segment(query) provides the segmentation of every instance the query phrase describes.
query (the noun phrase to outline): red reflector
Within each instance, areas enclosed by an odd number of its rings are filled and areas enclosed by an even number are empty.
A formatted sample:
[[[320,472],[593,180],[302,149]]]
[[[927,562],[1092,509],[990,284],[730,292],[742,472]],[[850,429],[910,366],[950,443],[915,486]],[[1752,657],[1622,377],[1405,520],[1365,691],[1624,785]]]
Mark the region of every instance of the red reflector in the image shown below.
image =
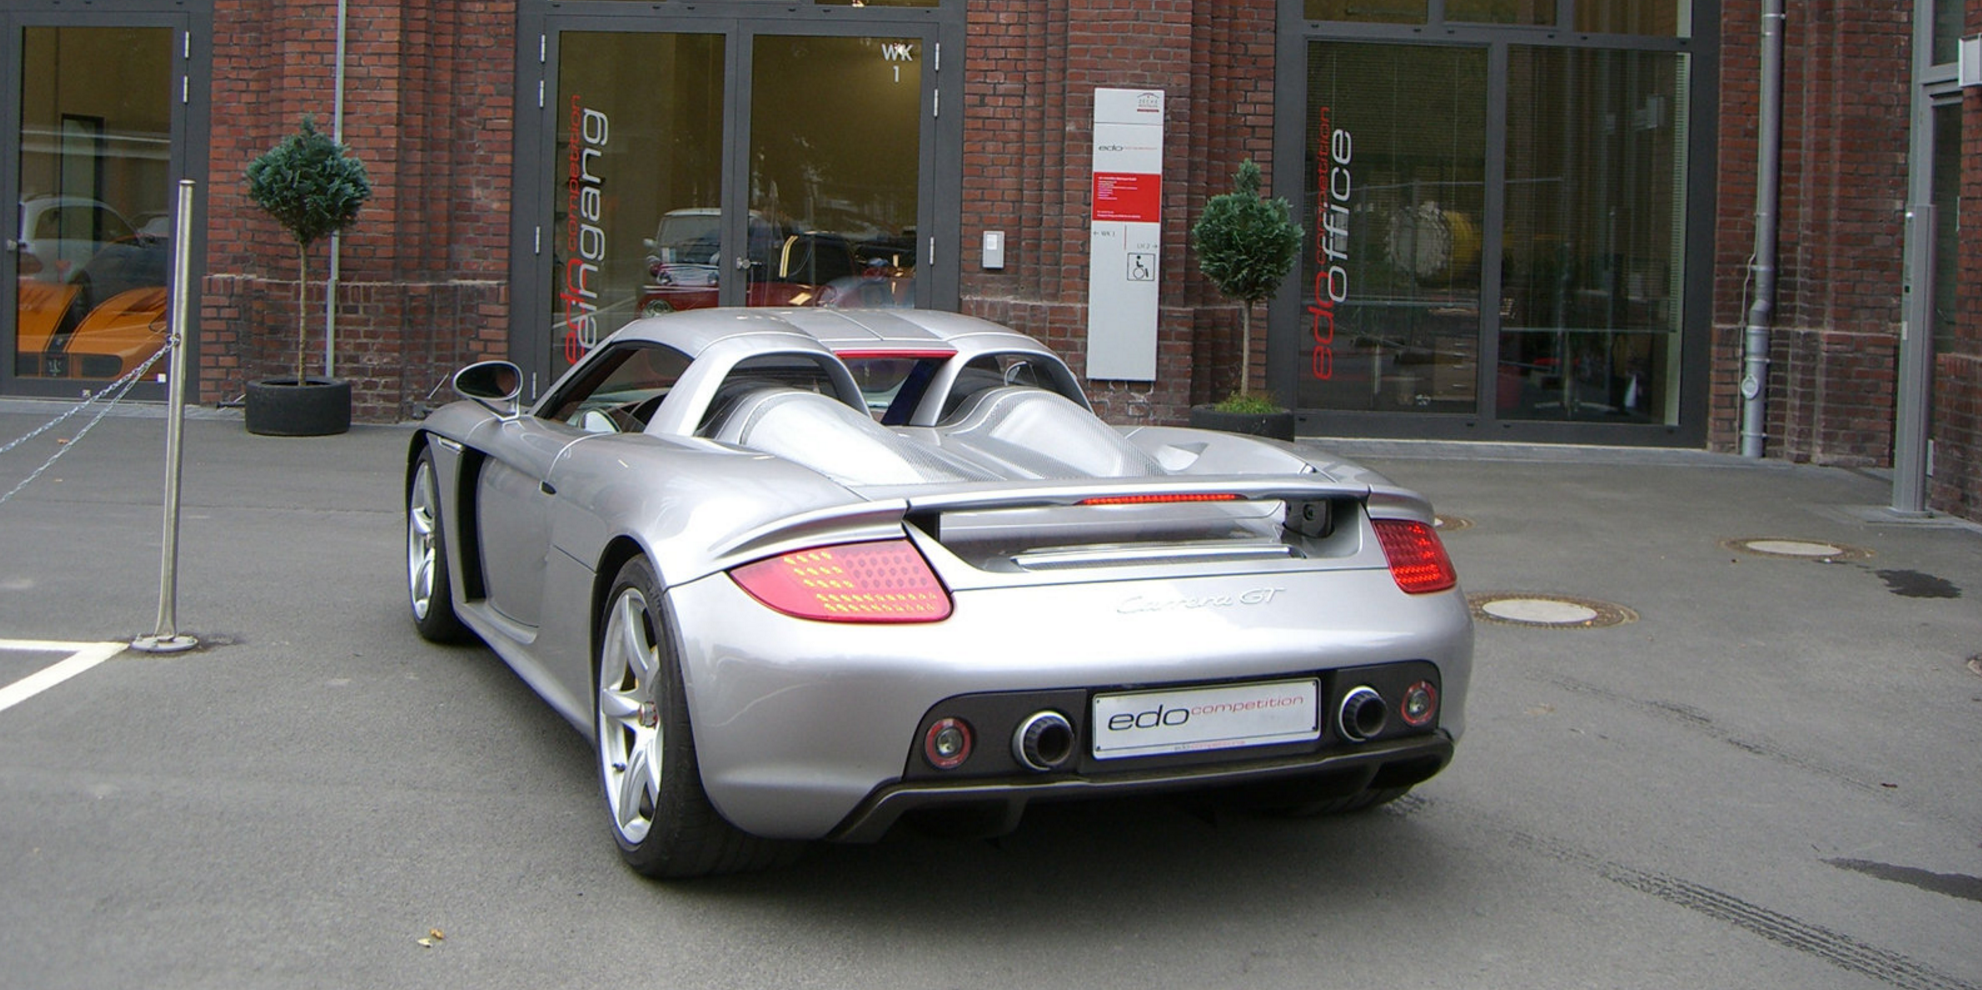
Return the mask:
[[[797,617],[823,621],[861,623],[906,623],[939,621],[951,613],[951,603],[945,588],[913,545],[904,539],[817,548],[765,559],[733,569],[729,574],[747,593],[774,610]]]
[[[1448,557],[1436,532],[1430,525],[1412,520],[1376,519],[1373,523],[1394,579],[1400,588],[1411,595],[1445,590],[1456,586],[1456,572]]]
[[[1160,494],[1109,496],[1101,496],[1084,499],[1077,504],[1084,506],[1150,504],[1205,502],[1223,502],[1240,500],[1240,496],[1234,493],[1204,493],[1202,494]]]

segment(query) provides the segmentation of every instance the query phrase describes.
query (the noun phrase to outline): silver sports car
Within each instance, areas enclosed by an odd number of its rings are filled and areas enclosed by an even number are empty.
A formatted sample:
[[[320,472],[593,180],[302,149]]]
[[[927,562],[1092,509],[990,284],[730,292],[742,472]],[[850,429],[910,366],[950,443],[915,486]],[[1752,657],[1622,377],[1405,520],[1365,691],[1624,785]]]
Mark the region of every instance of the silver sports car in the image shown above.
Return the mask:
[[[1361,467],[1295,445],[1175,427],[1114,428],[1097,419],[1067,365],[1034,339],[975,318],[920,310],[714,309],[636,320],[597,347],[524,410],[515,365],[485,361],[455,375],[458,401],[431,414],[412,440],[407,465],[407,569],[413,622],[431,640],[481,639],[594,743],[611,830],[628,864],[651,876],[686,876],[762,867],[788,858],[805,840],[872,841],[903,820],[971,835],[1011,830],[1030,801],[1182,790],[1293,814],[1358,809],[1393,799],[1446,766],[1459,736],[1472,653],[1472,622],[1426,500]]]

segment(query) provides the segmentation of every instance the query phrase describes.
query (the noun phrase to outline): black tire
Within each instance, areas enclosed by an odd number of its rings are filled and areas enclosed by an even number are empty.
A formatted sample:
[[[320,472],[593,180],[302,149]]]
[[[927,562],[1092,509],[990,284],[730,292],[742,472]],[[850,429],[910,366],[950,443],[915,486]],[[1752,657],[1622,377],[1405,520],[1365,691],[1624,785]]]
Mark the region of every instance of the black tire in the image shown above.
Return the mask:
[[[683,878],[761,869],[791,862],[803,847],[801,843],[770,840],[742,832],[720,816],[703,790],[677,653],[665,619],[659,582],[647,559],[635,556],[621,568],[602,606],[595,649],[594,740],[609,827],[626,863],[639,873],[656,878]]]
[[[472,638],[472,634],[460,620],[454,609],[437,474],[430,449],[423,449],[416,461],[406,495],[407,575],[409,608],[417,631],[426,640],[438,643],[459,643]]]

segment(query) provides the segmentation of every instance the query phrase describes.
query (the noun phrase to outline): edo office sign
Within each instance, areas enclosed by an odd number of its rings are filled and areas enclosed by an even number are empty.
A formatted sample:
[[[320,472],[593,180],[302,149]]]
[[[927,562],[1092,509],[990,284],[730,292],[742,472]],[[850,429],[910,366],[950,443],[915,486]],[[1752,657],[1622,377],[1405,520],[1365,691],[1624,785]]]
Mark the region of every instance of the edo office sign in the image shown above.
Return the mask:
[[[1297,203],[1309,241],[1289,291],[1276,300],[1270,340],[1269,386],[1294,400],[1310,434],[1355,429],[1394,434],[1473,437],[1482,421],[1500,424],[1499,437],[1669,443],[1704,435],[1706,286],[1688,284],[1687,274],[1710,249],[1710,213],[1711,169],[1711,96],[1701,92],[1691,39],[1674,23],[1672,36],[1555,36],[1491,25],[1449,23],[1445,43],[1426,44],[1415,27],[1305,21],[1282,45],[1276,160],[1300,165],[1275,171],[1276,191]]]

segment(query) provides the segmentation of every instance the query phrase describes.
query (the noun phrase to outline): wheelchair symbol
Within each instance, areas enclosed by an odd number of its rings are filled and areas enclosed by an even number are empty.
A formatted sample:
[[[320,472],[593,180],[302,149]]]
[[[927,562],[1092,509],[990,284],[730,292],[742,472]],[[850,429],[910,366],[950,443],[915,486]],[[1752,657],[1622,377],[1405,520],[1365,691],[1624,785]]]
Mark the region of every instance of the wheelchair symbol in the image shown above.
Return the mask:
[[[1127,255],[1128,263],[1127,281],[1135,282],[1146,282],[1155,280],[1154,255],[1149,253],[1131,253]]]

